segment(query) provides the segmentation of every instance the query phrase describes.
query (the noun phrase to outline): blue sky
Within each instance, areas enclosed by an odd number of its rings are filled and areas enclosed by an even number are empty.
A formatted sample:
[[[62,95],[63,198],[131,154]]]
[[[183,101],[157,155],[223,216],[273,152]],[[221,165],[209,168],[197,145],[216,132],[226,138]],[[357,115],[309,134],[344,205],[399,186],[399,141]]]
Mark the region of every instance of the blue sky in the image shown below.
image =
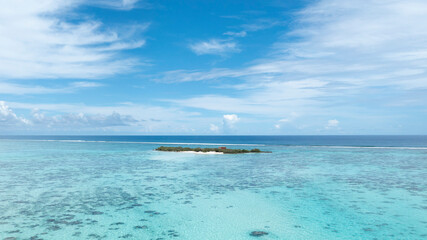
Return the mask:
[[[212,1],[64,0],[17,0],[1,2],[0,15],[0,134],[269,134],[291,135],[306,134],[427,134],[427,27],[427,2],[423,0],[354,0]]]

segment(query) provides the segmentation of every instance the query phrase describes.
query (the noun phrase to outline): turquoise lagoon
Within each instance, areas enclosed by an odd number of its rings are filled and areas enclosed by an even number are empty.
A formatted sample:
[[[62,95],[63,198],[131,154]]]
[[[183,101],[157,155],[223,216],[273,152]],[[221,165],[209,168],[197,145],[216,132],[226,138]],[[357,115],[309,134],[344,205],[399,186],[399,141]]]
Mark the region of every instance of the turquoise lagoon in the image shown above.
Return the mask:
[[[364,139],[336,140],[272,139],[267,137],[249,140],[223,137],[198,139],[182,137],[161,137],[149,139],[117,139],[105,137],[35,138],[16,137],[0,140],[0,239],[226,239],[427,239],[427,146],[425,137],[420,140],[397,139],[375,143],[375,139],[371,140],[370,146],[360,146]],[[177,142],[191,146],[213,146],[206,142],[219,143],[230,148],[250,148],[256,147],[273,152],[264,154],[206,155],[183,153],[157,152],[152,149],[167,143]],[[266,231],[268,235],[257,237],[250,236],[251,231]],[[201,139],[201,143],[190,143]]]

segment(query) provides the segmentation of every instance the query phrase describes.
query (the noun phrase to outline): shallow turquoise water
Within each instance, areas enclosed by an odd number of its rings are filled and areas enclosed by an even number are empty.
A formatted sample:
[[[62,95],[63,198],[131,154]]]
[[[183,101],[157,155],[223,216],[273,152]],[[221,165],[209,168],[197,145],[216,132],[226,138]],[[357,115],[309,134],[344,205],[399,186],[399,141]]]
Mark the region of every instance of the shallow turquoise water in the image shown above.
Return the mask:
[[[133,143],[0,140],[0,238],[32,239],[427,239],[427,148],[368,148],[265,145],[259,148],[274,152],[269,154],[222,155],[200,155],[188,153],[168,153],[152,151],[160,145]],[[270,234],[258,238],[250,236],[251,231],[264,231]]]

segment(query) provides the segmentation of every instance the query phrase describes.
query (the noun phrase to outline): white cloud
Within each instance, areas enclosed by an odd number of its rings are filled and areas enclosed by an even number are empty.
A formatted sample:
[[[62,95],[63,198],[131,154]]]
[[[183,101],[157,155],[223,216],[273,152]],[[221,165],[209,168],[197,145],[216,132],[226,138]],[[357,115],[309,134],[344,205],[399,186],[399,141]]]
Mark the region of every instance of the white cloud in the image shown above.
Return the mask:
[[[138,125],[142,122],[135,119],[129,115],[122,115],[118,113],[114,112],[112,114],[106,115],[100,114],[90,115],[82,113],[72,113],[59,115],[55,115],[51,117],[45,115],[36,110],[32,114],[33,119],[32,121],[34,125],[40,125],[43,127],[60,127],[61,129],[80,128],[99,128],[108,127],[123,126]]]
[[[240,51],[236,43],[232,41],[226,40],[215,39],[211,39],[207,41],[203,41],[189,45],[189,47],[192,51],[198,55],[210,54],[217,55],[224,55],[228,53],[234,52],[238,52]]]
[[[313,79],[309,79],[302,81],[275,82],[255,84],[239,85],[238,88],[251,92],[247,96],[239,97],[231,97],[219,95],[209,95],[199,96],[192,98],[180,100],[168,100],[182,106],[212,110],[216,111],[229,112],[233,111],[238,113],[259,114],[264,114],[270,117],[281,117],[289,114],[312,110],[318,107],[319,103],[309,98],[322,97],[322,92],[320,88],[326,85],[325,82]]]
[[[419,44],[423,42],[427,32],[424,28],[423,20],[427,19],[427,2],[420,0],[411,0],[407,1],[399,0],[387,0],[381,1],[371,0],[367,1],[363,0],[356,0],[343,2],[338,0],[322,0],[304,10],[300,13],[303,17],[300,22],[307,25],[302,29],[296,30],[294,34],[316,39],[321,47],[340,47],[349,48],[379,47],[381,51],[384,48],[389,48],[391,44],[398,44],[399,46],[410,47],[411,42]],[[408,41],[403,43],[399,41],[404,39]],[[394,50],[400,51],[401,49]]]
[[[123,10],[130,10],[136,7],[136,4],[140,1],[138,0],[92,0],[92,1],[90,4],[101,6]]]
[[[427,54],[427,29],[424,24],[427,20],[427,2],[423,0],[387,0],[383,1],[365,0],[342,1],[338,0],[320,0],[298,13],[292,31],[283,35],[284,39],[291,37],[298,40],[294,42],[279,40],[274,44],[272,52],[265,58],[254,61],[247,67],[235,69],[217,68],[209,71],[181,70],[167,72],[157,81],[203,81],[225,79],[229,83],[236,79],[240,84],[227,84],[227,88],[235,90],[232,96],[213,94],[171,101],[184,106],[201,108],[211,110],[255,114],[265,114],[271,117],[277,117],[293,111],[305,115],[353,114],[360,115],[357,111],[363,111],[367,109],[365,102],[369,101],[372,106],[382,107],[389,102],[399,101],[409,104],[425,104],[425,94],[419,94],[427,89]],[[354,108],[355,112],[342,111],[343,106]],[[399,100],[406,96],[411,96],[411,101]],[[254,26],[247,29],[259,29]],[[416,90],[418,94],[409,94]]]
[[[257,19],[255,20],[251,23],[244,24],[238,27],[239,28],[243,30],[239,31],[228,31],[222,34],[232,37],[246,37],[247,33],[250,32],[254,32],[274,27],[281,24],[282,22],[276,20],[270,19],[264,19],[260,18],[262,19]]]
[[[297,118],[298,116],[299,118],[299,114],[295,112],[291,112],[287,118],[280,119],[279,122],[286,123],[291,122]]]
[[[31,94],[45,94],[62,92],[64,90],[62,89],[58,90],[58,89],[44,87],[42,86],[32,86],[17,84],[2,82],[0,82],[0,93],[3,94],[12,94],[16,95]]]
[[[122,126],[140,125],[141,121],[137,120],[129,115],[123,115],[116,112],[107,115],[103,114],[93,114],[75,113],[59,114],[51,116],[48,116],[38,109],[32,109],[31,118],[18,117],[9,106],[4,101],[0,101],[0,126],[6,126],[10,129],[17,128],[21,126],[26,126],[27,130],[32,128],[33,129],[60,128],[61,130],[68,129],[100,128]]]
[[[225,133],[227,133],[233,129],[234,129],[236,123],[240,121],[240,118],[235,114],[226,114],[228,115],[223,115],[223,129]]]
[[[175,108],[167,108],[129,103],[106,106],[94,106],[82,104],[51,103],[46,104],[40,103],[30,103],[12,102],[8,102],[8,105],[14,109],[30,110],[37,109],[52,113],[61,113],[68,114],[83,113],[87,115],[96,114],[109,115],[113,112],[117,112],[126,115],[130,115],[138,119],[155,119],[171,121],[174,120],[179,120],[181,121],[198,115],[198,112],[183,112]]]
[[[67,0],[63,1],[47,0],[17,0],[13,1],[2,1],[0,12],[0,77],[4,79],[23,78],[96,78],[115,74],[130,70],[135,66],[140,64],[139,60],[120,57],[120,50],[136,48],[141,47],[144,43],[144,39],[134,39],[132,33],[139,33],[145,30],[148,25],[135,25],[115,31],[106,27],[100,22],[78,14],[74,11],[85,2],[78,0]],[[132,6],[132,2],[121,2],[127,6]],[[69,20],[64,18],[77,18]]]
[[[228,32],[223,33],[223,35],[226,35],[234,37],[244,37],[248,34],[247,33],[246,31],[235,32],[231,31],[226,31]]]
[[[210,130],[211,132],[215,132],[215,133],[219,132],[219,127],[218,126],[214,124],[210,124]]]
[[[22,117],[18,117],[6,104],[4,101],[0,101],[0,126],[17,126],[26,125],[30,124],[30,121]]]
[[[74,82],[70,85],[76,88],[90,88],[103,86],[104,85],[99,83],[93,82],[82,81],[80,82]]]
[[[0,101],[0,134],[15,134],[20,132],[42,134],[50,133],[54,134],[61,133],[67,134],[72,133],[97,133],[107,131],[111,132],[127,130],[130,133],[145,131],[152,126],[145,126],[145,122],[142,120],[138,120],[129,115],[125,115],[114,112],[106,115],[102,114],[94,114],[72,113],[66,114],[48,115],[38,110],[33,110],[31,116],[26,118],[17,116],[10,108]]]
[[[291,123],[292,122],[297,118],[299,117],[299,114],[295,112],[291,112],[288,116],[289,117],[283,118],[278,121],[279,123],[274,126],[278,129],[279,129],[283,126],[282,125]]]
[[[46,130],[53,133],[60,132],[65,134],[69,133],[86,131],[85,132],[95,133],[108,128],[108,131],[117,131],[126,132],[131,134],[140,133],[169,133],[178,134],[187,133],[196,126],[200,129],[204,129],[206,125],[215,120],[199,118],[200,113],[194,112],[185,112],[176,108],[169,108],[146,105],[136,104],[129,102],[104,106],[93,106],[82,104],[52,103],[45,104],[41,103],[31,103],[7,102],[8,106],[13,109],[24,113],[33,112],[27,119],[34,124],[27,130],[43,134]],[[4,132],[13,128],[4,129],[0,128]],[[15,126],[15,130],[21,130]]]
[[[324,127],[327,129],[337,128],[339,124],[339,121],[335,119],[331,119],[333,120],[328,120],[327,125]]]
[[[199,81],[208,80],[225,77],[239,77],[245,75],[244,73],[241,73],[234,70],[226,69],[212,69],[211,71],[205,72],[200,71],[178,70],[166,71],[160,76],[154,79],[155,81],[162,82],[182,82]]]
[[[230,124],[234,124],[238,122],[240,120],[236,114],[230,114],[226,115],[223,115],[223,117],[224,121],[225,121]]]
[[[280,24],[281,24],[281,22],[276,20],[270,19],[257,19],[256,21],[252,23],[244,24],[241,26],[245,31],[249,32],[253,32],[262,30],[266,29],[271,28]]]
[[[94,82],[81,81],[83,82],[74,82],[64,87],[52,88],[42,86],[17,84],[5,82],[0,82],[0,93],[5,94],[18,95],[39,94],[43,94],[66,93],[71,93],[79,89],[85,88],[89,88],[100,87],[104,85],[102,84]]]

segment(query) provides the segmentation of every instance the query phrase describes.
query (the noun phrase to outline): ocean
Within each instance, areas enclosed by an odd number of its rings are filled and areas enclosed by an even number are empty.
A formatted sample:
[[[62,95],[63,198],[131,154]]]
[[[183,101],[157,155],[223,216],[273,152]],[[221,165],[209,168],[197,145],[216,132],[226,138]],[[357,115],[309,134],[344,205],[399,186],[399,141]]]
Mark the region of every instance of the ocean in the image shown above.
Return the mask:
[[[427,136],[0,136],[0,239],[193,239],[197,240],[294,239],[427,239]],[[159,152],[153,150],[161,145],[168,146],[210,147],[224,146],[228,148],[261,149],[272,153],[205,155],[189,153]],[[253,236],[256,231],[260,236]]]

